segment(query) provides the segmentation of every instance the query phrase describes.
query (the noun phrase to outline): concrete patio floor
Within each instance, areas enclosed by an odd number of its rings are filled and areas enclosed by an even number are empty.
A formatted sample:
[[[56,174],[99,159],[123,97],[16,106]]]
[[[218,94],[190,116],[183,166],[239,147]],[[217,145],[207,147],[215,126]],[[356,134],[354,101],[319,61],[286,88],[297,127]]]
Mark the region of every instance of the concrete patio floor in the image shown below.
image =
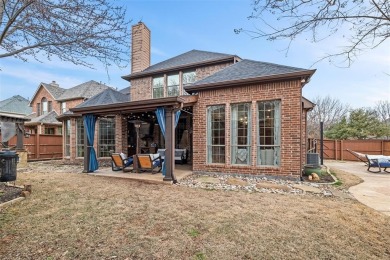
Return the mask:
[[[356,199],[362,203],[386,215],[390,216],[390,173],[383,172],[379,173],[372,173],[367,171],[367,166],[365,166],[363,162],[337,161],[330,160],[323,163],[331,168],[335,168],[355,175],[361,178],[364,182],[355,186],[351,187],[349,190]]]
[[[112,171],[111,167],[100,167],[97,171],[89,174],[94,176],[98,176],[118,178],[127,179],[144,182],[148,183],[163,184],[172,184],[172,181],[164,181],[162,173],[160,172],[152,174],[151,172],[146,172],[138,173],[118,171]],[[184,165],[178,165],[178,163],[175,167],[174,174],[177,180],[179,181],[183,179],[192,174],[192,165],[182,164]]]

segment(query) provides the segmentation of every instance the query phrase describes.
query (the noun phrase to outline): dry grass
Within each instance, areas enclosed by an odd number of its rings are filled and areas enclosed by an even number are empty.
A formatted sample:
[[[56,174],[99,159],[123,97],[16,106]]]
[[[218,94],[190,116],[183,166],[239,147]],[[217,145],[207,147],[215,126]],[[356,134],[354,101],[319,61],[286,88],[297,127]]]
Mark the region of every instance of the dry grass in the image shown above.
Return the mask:
[[[342,183],[339,187],[342,188],[347,189],[358,184],[362,183],[364,181],[359,177],[357,176],[341,170],[336,168],[332,168],[331,170],[332,174],[336,176],[338,180]]]
[[[381,259],[390,259],[390,218],[383,215],[353,200],[336,198],[326,198],[315,196],[306,196],[198,190],[175,186],[157,185],[71,173],[22,173],[18,176],[20,184],[28,182],[32,184],[33,190],[32,196],[20,203],[0,213],[0,254],[2,259],[204,259]]]

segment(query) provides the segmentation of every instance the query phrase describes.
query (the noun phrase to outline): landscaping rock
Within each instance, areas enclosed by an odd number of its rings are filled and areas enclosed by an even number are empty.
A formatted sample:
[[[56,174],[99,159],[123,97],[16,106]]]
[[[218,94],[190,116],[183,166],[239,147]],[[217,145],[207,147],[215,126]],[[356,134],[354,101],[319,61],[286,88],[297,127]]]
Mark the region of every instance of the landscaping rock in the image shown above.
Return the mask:
[[[292,189],[289,186],[277,184],[265,182],[261,182],[263,183],[257,183],[256,186],[257,189],[274,189],[286,191],[290,191]]]
[[[29,191],[25,191],[25,190],[21,192],[21,196],[26,198],[26,197],[30,196],[31,193]]]
[[[311,174],[313,180],[317,180],[315,181],[320,180],[320,176],[319,178],[318,174],[314,173]]]
[[[248,184],[248,182],[240,179],[234,178],[230,178],[227,180],[227,184],[239,186],[247,186]]]
[[[316,194],[320,194],[323,192],[318,188],[314,187],[305,185],[301,185],[297,184],[298,185],[293,185],[293,188],[296,189],[297,189],[301,190],[305,192],[310,192]]]
[[[209,176],[200,176],[197,180],[199,181],[197,182],[205,183],[216,184],[220,183],[220,180],[218,178]]]

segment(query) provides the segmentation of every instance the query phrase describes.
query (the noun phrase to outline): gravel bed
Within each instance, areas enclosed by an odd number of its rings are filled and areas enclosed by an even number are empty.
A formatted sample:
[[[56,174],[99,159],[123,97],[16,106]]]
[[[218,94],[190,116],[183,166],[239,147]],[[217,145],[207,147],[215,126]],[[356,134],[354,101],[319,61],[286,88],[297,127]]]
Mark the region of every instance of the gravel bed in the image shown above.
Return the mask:
[[[344,189],[338,189],[329,184],[324,184],[312,183],[301,181],[294,181],[288,180],[263,177],[242,176],[220,175],[194,174],[178,182],[177,185],[192,188],[198,188],[212,190],[238,191],[268,193],[299,195],[314,194],[318,196],[333,196],[336,190],[340,193],[349,194],[349,191]],[[202,181],[202,178],[214,178],[220,181],[215,183],[204,181]],[[235,185],[228,182],[233,179],[243,182],[241,185]],[[314,188],[318,192],[307,192],[306,186]],[[261,187],[261,184],[266,184],[266,186],[276,186],[276,188],[268,187]],[[296,187],[301,184],[302,189]]]

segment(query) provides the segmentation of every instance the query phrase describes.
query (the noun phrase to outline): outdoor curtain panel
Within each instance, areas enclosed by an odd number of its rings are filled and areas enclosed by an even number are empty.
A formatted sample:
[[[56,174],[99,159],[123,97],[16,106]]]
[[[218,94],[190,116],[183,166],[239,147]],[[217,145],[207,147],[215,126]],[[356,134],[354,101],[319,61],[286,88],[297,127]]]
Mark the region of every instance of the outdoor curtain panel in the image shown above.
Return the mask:
[[[165,126],[165,109],[162,107],[158,107],[156,110],[156,114],[159,125],[165,140],[165,135],[166,131]],[[178,123],[181,112],[181,110],[178,110],[175,114],[175,129]],[[164,160],[162,167],[162,173],[164,177],[166,173],[165,162]]]
[[[98,169],[98,163],[95,150],[93,146],[94,142],[95,125],[97,118],[97,117],[91,114],[89,114],[84,116],[83,115],[84,125],[86,127],[87,135],[87,145],[90,149],[89,150],[89,154],[86,156],[89,156],[89,159],[88,172],[92,172]]]

